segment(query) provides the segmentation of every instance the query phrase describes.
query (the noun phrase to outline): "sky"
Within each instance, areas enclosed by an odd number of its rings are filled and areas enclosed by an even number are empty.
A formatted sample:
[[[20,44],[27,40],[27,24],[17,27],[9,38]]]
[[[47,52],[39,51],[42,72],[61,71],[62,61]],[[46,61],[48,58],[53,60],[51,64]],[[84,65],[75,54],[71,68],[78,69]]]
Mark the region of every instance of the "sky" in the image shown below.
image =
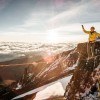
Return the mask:
[[[0,41],[6,41],[29,42],[71,42],[78,41],[82,42],[83,41],[87,41],[88,36],[82,32],[81,25],[84,25],[87,30],[89,30],[91,26],[95,26],[96,27],[96,31],[100,32],[100,0],[0,0]]]

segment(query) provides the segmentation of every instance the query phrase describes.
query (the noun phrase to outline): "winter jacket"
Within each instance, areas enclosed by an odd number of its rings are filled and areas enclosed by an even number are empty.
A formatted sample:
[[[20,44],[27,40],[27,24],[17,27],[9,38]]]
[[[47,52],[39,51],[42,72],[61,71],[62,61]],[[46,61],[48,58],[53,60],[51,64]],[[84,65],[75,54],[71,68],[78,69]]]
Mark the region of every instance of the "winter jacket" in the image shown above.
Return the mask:
[[[83,30],[84,32],[88,34],[89,34],[89,42],[95,42],[98,36],[99,38],[100,36],[100,34],[95,31],[94,32],[88,31],[87,32],[84,28]]]

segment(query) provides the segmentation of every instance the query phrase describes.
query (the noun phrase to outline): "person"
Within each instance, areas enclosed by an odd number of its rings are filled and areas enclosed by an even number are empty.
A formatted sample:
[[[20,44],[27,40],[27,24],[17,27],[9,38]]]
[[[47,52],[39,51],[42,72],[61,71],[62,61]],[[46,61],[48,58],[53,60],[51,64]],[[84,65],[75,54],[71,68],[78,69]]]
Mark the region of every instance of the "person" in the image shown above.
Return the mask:
[[[89,41],[87,49],[88,57],[89,58],[93,57],[95,53],[95,43],[97,38],[100,37],[100,34],[95,31],[95,27],[92,26],[90,29],[90,31],[85,30],[84,26],[82,25],[83,32],[89,35]]]

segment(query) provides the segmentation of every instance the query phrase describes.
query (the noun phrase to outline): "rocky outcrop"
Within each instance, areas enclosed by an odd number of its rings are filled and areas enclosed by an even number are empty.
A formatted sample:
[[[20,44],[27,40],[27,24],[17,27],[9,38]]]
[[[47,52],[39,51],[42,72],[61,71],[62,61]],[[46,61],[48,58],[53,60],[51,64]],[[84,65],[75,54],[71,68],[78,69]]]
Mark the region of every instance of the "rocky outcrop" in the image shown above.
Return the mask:
[[[66,95],[67,100],[80,100],[82,98],[82,94],[85,94],[88,89],[89,91],[88,90],[88,94],[90,90],[91,91],[92,86],[94,85],[97,80],[99,80],[100,82],[100,74],[98,77],[97,75],[99,71],[100,71],[98,67],[100,63],[100,43],[98,42],[96,43],[95,44],[95,56],[91,57],[93,58],[88,59],[87,47],[87,43],[83,43],[78,45],[77,48],[77,52],[79,52],[79,59],[76,69],[74,71],[72,79],[71,79],[69,84],[66,88],[65,97]],[[98,69],[98,70],[96,69],[97,67]]]

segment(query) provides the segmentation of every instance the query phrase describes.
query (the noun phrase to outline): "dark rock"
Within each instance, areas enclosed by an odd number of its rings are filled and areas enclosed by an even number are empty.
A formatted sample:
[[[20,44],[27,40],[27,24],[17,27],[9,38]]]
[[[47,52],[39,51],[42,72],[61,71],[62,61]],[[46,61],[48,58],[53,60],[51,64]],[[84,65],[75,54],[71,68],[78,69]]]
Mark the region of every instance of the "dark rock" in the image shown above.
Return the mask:
[[[69,85],[66,87],[65,97],[66,95],[67,100],[80,100],[81,96],[80,94],[83,92],[86,92],[85,91],[85,89],[88,88],[92,87],[92,86],[94,83],[92,75],[97,67],[99,66],[100,62],[100,52],[97,52],[94,57],[90,58],[92,59],[87,59],[87,45],[86,47],[87,43],[81,43],[83,44],[79,44],[77,47],[77,51],[79,52],[80,57],[76,68],[73,74],[72,80],[71,78]],[[95,50],[100,51],[100,43],[95,43]],[[83,91],[82,90],[83,87]]]

